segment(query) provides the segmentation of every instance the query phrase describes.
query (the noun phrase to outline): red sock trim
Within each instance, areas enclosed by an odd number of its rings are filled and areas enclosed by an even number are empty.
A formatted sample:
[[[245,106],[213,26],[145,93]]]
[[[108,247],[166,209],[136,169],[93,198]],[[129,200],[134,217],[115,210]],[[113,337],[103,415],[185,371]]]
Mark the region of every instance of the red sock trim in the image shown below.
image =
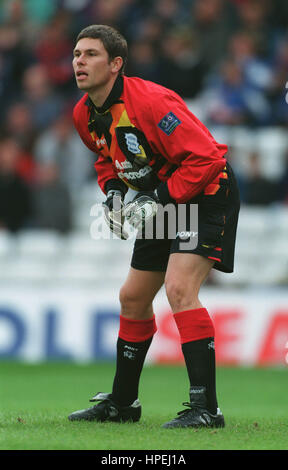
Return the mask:
[[[206,308],[198,308],[176,313],[174,314],[174,318],[179,331],[180,336],[181,344],[193,341],[210,337],[214,337],[215,332],[213,323],[210,317]]]
[[[155,318],[155,314],[151,319],[145,320],[136,320],[128,319],[120,314],[120,322],[119,337],[124,340],[130,342],[142,342],[152,337],[157,330]]]

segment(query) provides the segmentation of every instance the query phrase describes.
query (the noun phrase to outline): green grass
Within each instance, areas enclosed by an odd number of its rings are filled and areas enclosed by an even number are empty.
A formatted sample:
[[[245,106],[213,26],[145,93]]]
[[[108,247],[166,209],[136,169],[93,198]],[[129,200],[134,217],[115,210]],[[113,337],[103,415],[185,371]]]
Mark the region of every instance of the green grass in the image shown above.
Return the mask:
[[[218,395],[219,403],[226,420],[226,427],[222,429],[185,429],[169,430],[161,429],[161,424],[174,417],[179,410],[183,409],[182,402],[188,400],[188,383],[184,366],[148,366],[144,368],[141,380],[140,394],[143,410],[141,421],[135,424],[68,422],[67,417],[72,411],[89,406],[89,398],[99,391],[110,391],[114,370],[114,364],[104,364],[82,365],[55,363],[31,365],[8,362],[0,362],[0,450],[185,450],[288,450],[288,370],[284,369],[218,368],[217,373]]]

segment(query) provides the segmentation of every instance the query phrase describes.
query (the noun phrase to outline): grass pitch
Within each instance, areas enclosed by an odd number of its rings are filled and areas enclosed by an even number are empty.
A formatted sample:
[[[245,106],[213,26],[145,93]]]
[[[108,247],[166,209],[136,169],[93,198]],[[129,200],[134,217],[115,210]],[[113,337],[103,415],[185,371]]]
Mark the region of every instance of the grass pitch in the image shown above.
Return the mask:
[[[219,404],[226,420],[226,427],[222,429],[161,429],[161,424],[176,416],[177,412],[184,408],[181,403],[188,400],[188,382],[185,368],[181,366],[146,366],[142,374],[139,397],[143,408],[142,417],[139,423],[130,424],[81,422],[69,422],[67,417],[70,412],[93,405],[88,400],[99,391],[106,392],[111,390],[114,368],[113,364],[78,365],[66,363],[50,363],[38,365],[29,365],[10,362],[0,362],[0,450],[183,450],[288,450],[288,370],[284,368],[274,369],[218,368],[217,373],[218,394]]]

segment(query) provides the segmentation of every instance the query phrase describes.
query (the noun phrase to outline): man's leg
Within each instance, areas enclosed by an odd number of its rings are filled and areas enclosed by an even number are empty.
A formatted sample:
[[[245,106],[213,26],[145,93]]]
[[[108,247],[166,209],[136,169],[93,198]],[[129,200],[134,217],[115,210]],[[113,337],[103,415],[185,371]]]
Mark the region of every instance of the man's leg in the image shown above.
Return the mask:
[[[158,272],[143,271],[130,268],[128,277],[120,292],[120,302],[121,306],[119,336],[117,342],[117,352],[116,371],[113,384],[112,397],[114,401],[122,406],[129,406],[138,396],[138,390],[140,378],[145,358],[153,338],[156,328],[155,318],[152,305],[155,296],[163,284],[164,280],[164,273]]]
[[[118,421],[139,421],[141,414],[141,406],[138,397],[138,389],[140,377],[146,355],[156,329],[156,325],[152,305],[154,297],[163,284],[164,280],[164,273],[144,271],[130,268],[128,277],[120,292],[120,298],[121,308],[119,336],[117,342],[117,351],[116,370],[113,385],[112,393],[98,393],[91,401],[100,402],[92,407],[74,412],[69,416],[69,420]]]
[[[170,257],[165,282],[167,296],[179,331],[182,348],[190,383],[190,397],[191,401],[205,408],[212,415],[216,415],[218,407],[216,393],[215,364],[214,333],[214,327],[211,319],[208,313],[199,300],[199,291],[201,286],[207,277],[214,263],[213,261],[198,255],[189,253],[173,253]],[[189,418],[187,422],[183,414],[184,421],[168,424],[168,427],[179,424],[189,425]]]

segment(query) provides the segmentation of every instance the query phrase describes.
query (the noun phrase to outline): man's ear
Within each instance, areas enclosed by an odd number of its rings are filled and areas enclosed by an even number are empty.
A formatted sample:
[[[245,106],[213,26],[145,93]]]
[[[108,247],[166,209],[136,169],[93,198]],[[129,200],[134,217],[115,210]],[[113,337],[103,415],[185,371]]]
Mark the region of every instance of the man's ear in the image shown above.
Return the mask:
[[[123,60],[121,56],[118,56],[114,58],[113,59],[111,62],[111,71],[115,73],[119,72],[123,65]]]

